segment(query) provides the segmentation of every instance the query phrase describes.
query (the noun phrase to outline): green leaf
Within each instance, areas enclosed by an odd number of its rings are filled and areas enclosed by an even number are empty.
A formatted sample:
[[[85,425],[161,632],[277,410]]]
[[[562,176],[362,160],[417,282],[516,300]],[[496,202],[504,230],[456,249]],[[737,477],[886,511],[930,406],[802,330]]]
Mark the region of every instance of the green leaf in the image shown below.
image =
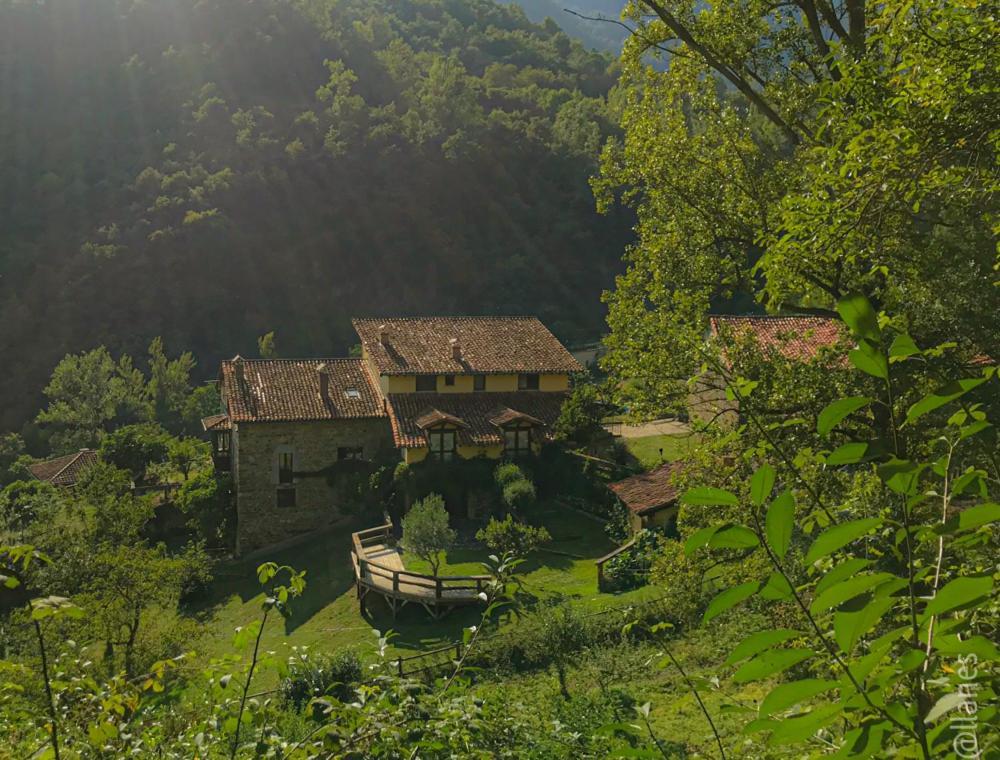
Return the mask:
[[[911,424],[924,415],[956,399],[987,381],[986,376],[978,378],[967,378],[953,381],[925,396],[911,406],[907,413],[906,423]]]
[[[769,739],[769,745],[773,746],[803,742],[814,736],[816,732],[836,719],[845,707],[839,703],[821,705],[805,715],[797,716],[783,720],[772,732]]]
[[[706,623],[720,614],[748,598],[758,591],[761,585],[759,582],[747,582],[725,590],[715,596],[709,604],[702,621]]]
[[[878,466],[877,471],[879,476],[888,487],[896,493],[904,495],[912,495],[916,493],[920,475],[926,466],[917,464],[909,460],[894,458]]]
[[[781,649],[770,650],[756,656],[747,662],[737,670],[733,677],[735,682],[742,683],[763,679],[781,672],[815,655],[814,650],[799,648]]]
[[[876,341],[880,339],[881,335],[876,314],[870,303],[865,296],[859,293],[851,293],[840,299],[837,304],[837,310],[844,321],[849,327],[854,335]]]
[[[723,528],[712,535],[708,542],[709,546],[716,549],[729,548],[741,549],[748,548],[756,548],[759,544],[759,540],[756,534],[746,527],[739,525],[733,525]]]
[[[852,364],[859,370],[877,378],[887,380],[889,376],[889,366],[885,355],[862,339],[859,347],[850,351],[848,357]]]
[[[989,595],[993,587],[993,579],[989,576],[972,576],[957,578],[951,581],[938,591],[934,598],[930,601],[925,609],[925,615],[938,615],[968,604],[978,599]]]
[[[825,436],[840,422],[851,413],[867,406],[871,403],[871,398],[864,396],[853,396],[835,401],[825,407],[818,416],[816,429],[819,435]]]
[[[895,337],[889,349],[888,354],[891,361],[901,361],[911,356],[917,355],[922,353],[921,349],[916,345],[911,336],[905,333],[901,333]]]
[[[847,612],[835,612],[834,617],[834,627],[835,639],[843,652],[849,655],[860,639],[875,626],[896,602],[893,598],[872,599],[859,610]]]
[[[840,524],[828,529],[818,536],[811,546],[805,558],[806,564],[811,564],[817,560],[830,554],[873,530],[882,524],[882,520],[878,518],[866,518]]]
[[[759,710],[759,716],[763,718],[784,710],[801,703],[819,694],[835,688],[839,685],[835,681],[816,679],[804,679],[779,685],[770,691],[761,704]]]
[[[684,546],[685,554],[690,555],[696,550],[705,546],[713,535],[724,526],[722,525],[713,525],[698,530],[686,539]]]
[[[765,599],[775,601],[783,601],[791,598],[793,594],[793,590],[791,586],[784,576],[775,571],[771,573],[767,581],[760,592],[760,596]]]
[[[750,485],[751,501],[753,505],[758,506],[763,505],[769,496],[773,488],[776,477],[775,469],[770,464],[763,464],[754,472],[751,478]]]
[[[825,589],[846,578],[859,572],[866,567],[871,564],[871,560],[860,558],[851,558],[842,562],[827,572],[817,585],[815,591],[817,595],[822,593]]]
[[[904,585],[907,581],[889,573],[858,574],[828,588],[822,593],[817,595],[810,607],[812,614],[817,615],[831,608],[836,607],[862,594],[893,581],[900,582]]]
[[[738,506],[739,502],[735,495],[722,489],[706,486],[691,488],[682,495],[680,501],[686,504],[712,506]]]
[[[725,665],[733,665],[740,661],[757,654],[762,651],[773,647],[779,644],[802,635],[800,631],[784,628],[760,631],[752,634],[743,640],[734,648],[725,661]]]
[[[969,530],[974,529],[986,524],[1000,520],[1000,503],[987,503],[964,509],[958,516],[958,523],[960,528],[964,530]]]
[[[832,452],[826,458],[826,464],[830,466],[835,466],[847,464],[853,464],[862,461],[868,452],[869,444],[862,442],[852,442],[840,446]]]
[[[795,504],[793,495],[786,489],[769,505],[765,521],[767,541],[776,555],[782,560],[785,556],[790,544],[794,523]]]
[[[982,636],[973,636],[966,639],[961,639],[956,635],[937,635],[934,640],[935,651],[946,654],[961,655],[973,654],[981,661],[1000,661],[1000,649],[991,641]]]
[[[962,705],[971,697],[963,691],[954,691],[946,694],[939,699],[933,706],[925,717],[925,723],[930,724],[934,722],[940,717]]]

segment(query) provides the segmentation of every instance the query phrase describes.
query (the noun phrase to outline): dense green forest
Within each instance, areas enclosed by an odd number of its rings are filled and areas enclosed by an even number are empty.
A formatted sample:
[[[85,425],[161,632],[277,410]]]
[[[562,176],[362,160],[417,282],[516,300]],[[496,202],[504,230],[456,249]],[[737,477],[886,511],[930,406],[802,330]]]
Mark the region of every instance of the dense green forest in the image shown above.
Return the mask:
[[[620,0],[575,0],[571,2],[556,0],[520,0],[516,3],[523,8],[527,16],[533,21],[541,22],[550,17],[565,31],[572,36],[580,39],[586,46],[601,50],[608,50],[616,54],[620,52],[625,38],[628,34],[625,28],[616,24],[593,20],[598,18],[618,20],[624,5]]]
[[[564,338],[591,336],[601,328],[600,293],[617,269],[630,222],[626,216],[598,217],[588,185],[601,140],[612,130],[604,99],[615,77],[612,57],[588,51],[550,21],[536,26],[516,7],[478,0],[192,2],[99,0],[85,4],[1,2],[0,14],[0,316],[6,371],[0,381],[4,427],[20,425],[38,405],[37,391],[60,356],[100,345],[137,354],[157,334],[172,348],[193,350],[207,379],[219,358],[252,351],[256,335],[276,329],[285,356],[343,352],[351,341],[348,317],[363,313],[536,313]]]

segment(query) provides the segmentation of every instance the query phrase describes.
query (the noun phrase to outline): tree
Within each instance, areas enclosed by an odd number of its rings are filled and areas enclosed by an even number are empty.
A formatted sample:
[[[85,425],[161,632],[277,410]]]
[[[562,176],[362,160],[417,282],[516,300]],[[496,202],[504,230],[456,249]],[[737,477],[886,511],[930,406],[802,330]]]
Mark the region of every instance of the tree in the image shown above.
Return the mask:
[[[134,481],[143,481],[151,465],[163,463],[167,460],[171,439],[163,428],[153,423],[143,423],[121,427],[104,437],[99,450],[101,458],[106,462],[129,473]]]
[[[185,401],[183,411],[184,431],[189,435],[196,435],[204,432],[200,421],[204,418],[221,412],[219,391],[214,384],[203,384],[194,388]]]
[[[170,438],[167,445],[167,458],[172,467],[182,474],[186,482],[191,472],[198,464],[207,462],[210,452],[209,444],[198,439],[186,437],[187,438]]]
[[[195,474],[181,485],[176,497],[176,502],[181,511],[188,516],[189,525],[197,529],[199,536],[211,546],[229,546],[231,533],[235,527],[235,516],[230,492],[231,484],[228,476],[219,476],[210,470],[206,469]]]
[[[278,356],[274,330],[259,337],[257,343],[259,356],[263,359],[274,359]]]
[[[58,489],[50,483],[33,479],[13,481],[0,491],[0,531],[7,530],[20,533],[30,526],[35,520],[46,513],[50,514],[60,506],[62,502]]]
[[[444,554],[457,538],[456,532],[449,527],[449,516],[442,497],[437,494],[431,494],[413,505],[402,521],[402,545],[405,551],[412,553],[430,564],[433,576],[437,576]]]
[[[145,418],[148,410],[141,373],[133,367],[128,356],[115,363],[107,349],[102,346],[89,352],[64,357],[55,368],[50,381],[43,391],[49,400],[49,405],[37,415],[38,422],[55,430],[49,443],[55,453],[63,453],[97,445],[105,433],[115,424],[135,422]]]
[[[626,253],[627,269],[608,296],[610,333],[604,367],[630,382],[621,389],[639,413],[680,409],[687,381],[699,366],[706,312],[728,302],[742,310],[758,301],[773,311],[792,309],[832,314],[839,297],[858,291],[907,322],[915,338],[931,343],[956,337],[970,353],[996,354],[999,295],[990,274],[996,255],[991,227],[997,204],[991,189],[998,144],[986,137],[995,121],[996,67],[985,66],[998,23],[984,5],[895,0],[880,4],[799,0],[779,9],[770,4],[647,1],[631,5],[636,31],[623,56],[621,139],[607,144],[596,189],[603,208],[619,193],[637,208],[639,241]],[[646,64],[648,54],[669,57],[670,67],[660,71]]]
[[[4,486],[13,481],[21,479],[27,474],[23,458],[25,454],[25,446],[22,437],[16,433],[5,433],[0,436],[0,486]]]
[[[191,370],[196,366],[193,356],[190,352],[184,352],[172,361],[165,355],[162,338],[156,337],[150,344],[148,351],[150,374],[147,391],[152,407],[153,419],[172,431],[178,431],[182,422],[186,403],[191,391],[189,379]]]
[[[476,533],[476,538],[485,544],[496,553],[501,556],[508,553],[513,553],[514,557],[523,558],[536,549],[540,545],[551,540],[551,536],[544,526],[537,527],[514,520],[512,515],[508,513],[502,521],[492,517],[488,524]]]
[[[575,385],[569,397],[563,404],[554,427],[555,439],[583,448],[592,449],[596,444],[607,442],[611,437],[602,424],[603,420],[607,415],[609,406],[601,397],[600,389],[592,383],[584,382]]]

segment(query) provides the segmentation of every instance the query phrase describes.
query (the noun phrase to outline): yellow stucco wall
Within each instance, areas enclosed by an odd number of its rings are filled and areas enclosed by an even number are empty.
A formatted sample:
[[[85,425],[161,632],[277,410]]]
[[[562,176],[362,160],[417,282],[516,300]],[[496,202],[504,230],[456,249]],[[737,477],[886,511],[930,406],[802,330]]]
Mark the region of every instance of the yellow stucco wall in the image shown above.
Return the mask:
[[[503,446],[457,446],[457,452],[458,456],[463,459],[469,459],[479,457],[485,457],[491,459],[499,459],[503,453]],[[427,448],[405,448],[403,451],[403,460],[409,464],[417,463],[426,459],[429,452]]]
[[[380,375],[380,386],[383,393],[409,393],[416,392],[416,376]],[[455,383],[451,386],[445,385],[445,375],[437,375],[436,380],[436,389],[438,393],[474,393],[474,376],[470,374],[464,375],[455,375]],[[500,374],[498,375],[486,375],[486,392],[510,392],[518,390],[518,376],[514,374]],[[564,391],[569,389],[569,376],[565,374],[542,374],[539,379],[539,391]]]

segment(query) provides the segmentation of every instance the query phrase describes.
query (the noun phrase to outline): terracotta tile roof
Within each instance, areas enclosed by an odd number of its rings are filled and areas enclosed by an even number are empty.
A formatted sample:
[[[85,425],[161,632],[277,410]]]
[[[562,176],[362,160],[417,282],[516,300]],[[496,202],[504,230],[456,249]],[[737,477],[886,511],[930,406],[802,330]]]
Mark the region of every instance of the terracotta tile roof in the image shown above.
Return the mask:
[[[229,416],[225,414],[217,414],[202,418],[201,423],[205,432],[212,432],[231,430],[231,422]]]
[[[247,360],[236,358],[221,363],[222,397],[227,406],[231,422],[327,420],[332,419],[382,417],[385,413],[379,392],[360,358]],[[329,376],[327,399],[321,397],[320,370],[321,365]],[[237,369],[242,364],[242,381]]]
[[[651,471],[635,475],[609,485],[609,487],[629,510],[637,515],[641,515],[656,511],[674,503],[678,496],[677,488],[671,482],[673,476],[681,467],[680,463],[670,462],[659,466]]]
[[[522,373],[564,373],[581,371],[582,367],[542,323],[534,317],[414,317],[410,318],[376,318],[354,319],[352,324],[380,374],[395,375],[401,374]],[[457,343],[461,358],[454,358],[452,340]],[[383,325],[388,338],[385,346],[380,341]]]
[[[39,480],[46,481],[58,486],[74,486],[81,471],[98,461],[98,452],[91,449],[83,449],[75,453],[38,462],[28,465],[28,469],[34,477]]]
[[[503,432],[496,420],[503,418],[504,413],[516,410],[521,417],[533,418],[544,425],[542,436],[548,439],[552,427],[568,394],[561,392],[526,391],[498,393],[458,393],[444,394],[424,393],[392,394],[387,397],[395,444],[400,448],[417,448],[426,446],[427,442],[420,424],[433,415],[442,420],[449,416],[461,420],[465,426],[457,428],[458,442],[463,445],[482,446],[503,444]]]
[[[724,336],[728,333],[735,337],[751,333],[763,352],[775,352],[788,359],[807,361],[816,358],[821,349],[835,346],[839,343],[849,341],[849,335],[843,323],[836,319],[817,316],[740,316],[716,315],[710,317],[710,330],[712,337]]]

